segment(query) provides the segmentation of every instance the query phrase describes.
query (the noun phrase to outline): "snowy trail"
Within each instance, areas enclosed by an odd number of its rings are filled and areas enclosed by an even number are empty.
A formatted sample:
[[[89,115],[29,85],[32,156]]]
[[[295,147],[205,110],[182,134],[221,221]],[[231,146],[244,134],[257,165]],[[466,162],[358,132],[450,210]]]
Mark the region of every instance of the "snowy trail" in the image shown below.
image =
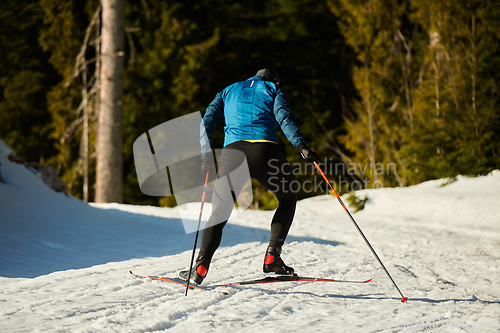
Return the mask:
[[[455,284],[437,282],[432,275],[416,277],[411,273],[391,267],[395,278],[411,298],[408,304],[401,304],[395,292],[382,274],[376,274],[375,283],[360,286],[356,285],[294,283],[246,288],[236,288],[228,296],[200,291],[191,291],[189,297],[183,297],[183,287],[127,276],[127,269],[172,273],[182,268],[190,254],[186,253],[169,257],[136,259],[119,263],[112,263],[79,270],[59,272],[33,279],[8,279],[2,282],[1,299],[10,306],[8,312],[2,307],[0,330],[17,332],[41,330],[48,331],[62,329],[74,332],[103,331],[137,332],[167,330],[182,332],[195,328],[200,331],[216,330],[253,332],[288,327],[290,331],[310,330],[328,332],[333,327],[341,327],[343,331],[359,330],[378,331],[376,323],[403,323],[409,321],[429,321],[435,324],[440,318],[472,322],[490,321],[498,318],[499,304],[498,295],[483,294],[471,287],[465,288]],[[222,248],[218,261],[213,264],[220,268],[211,271],[211,279],[218,281],[238,280],[249,276],[235,274],[234,269],[220,267],[223,261],[239,258],[240,263],[257,271],[262,261],[255,258],[256,248],[266,246],[258,243],[247,243],[236,247]],[[364,260],[347,262],[342,272],[337,272],[336,276],[353,274],[358,275],[374,273],[373,260],[366,258]],[[338,251],[333,246],[292,243],[289,248],[290,257],[296,257],[303,253],[315,257],[308,248],[312,247],[327,255],[335,255]],[[327,263],[306,260],[305,265],[316,274],[324,273]],[[174,266],[172,270],[164,270],[166,260]],[[408,331],[421,331],[420,327],[413,327]]]
[[[130,276],[129,269],[138,274],[174,276],[189,263],[194,234],[184,235],[177,210],[112,204],[90,205],[47,190],[34,173],[8,161],[0,148],[3,182],[0,186],[0,332],[147,332],[160,331],[183,332],[267,332],[354,332],[426,332],[499,332],[500,324],[500,172],[477,178],[462,178],[442,188],[440,179],[411,187],[360,192],[370,198],[364,210],[353,215],[366,236],[409,301],[402,305],[399,295],[333,196],[320,196],[299,202],[295,220],[284,248],[283,259],[301,275],[346,279],[374,279],[369,284],[356,284],[295,282],[245,287],[223,288],[229,295],[193,290],[184,298],[184,287]],[[273,212],[244,211],[231,220],[225,230],[222,244],[215,256],[204,284],[224,283],[262,277],[262,262],[269,235],[268,228]]]

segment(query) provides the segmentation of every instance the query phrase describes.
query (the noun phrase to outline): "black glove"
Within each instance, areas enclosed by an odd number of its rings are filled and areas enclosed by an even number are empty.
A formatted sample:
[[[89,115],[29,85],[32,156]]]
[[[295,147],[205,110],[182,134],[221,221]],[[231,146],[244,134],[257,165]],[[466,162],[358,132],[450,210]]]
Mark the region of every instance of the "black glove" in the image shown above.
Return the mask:
[[[203,175],[207,175],[205,174],[209,171],[215,171],[215,167],[213,155],[211,154],[202,154],[201,157],[202,162],[201,171]]]
[[[320,157],[313,151],[307,147],[305,143],[300,143],[297,147],[300,153],[302,158],[303,158],[308,162],[312,163],[315,162],[319,164],[320,163],[321,163]]]

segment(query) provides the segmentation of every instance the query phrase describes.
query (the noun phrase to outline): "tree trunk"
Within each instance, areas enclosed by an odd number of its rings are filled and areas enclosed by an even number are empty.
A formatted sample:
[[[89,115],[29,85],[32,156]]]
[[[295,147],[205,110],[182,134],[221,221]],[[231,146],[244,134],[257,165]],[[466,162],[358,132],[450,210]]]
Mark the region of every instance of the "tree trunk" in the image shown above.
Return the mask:
[[[367,45],[365,48],[364,71],[365,69],[365,87],[366,91],[365,98],[365,103],[367,111],[368,120],[369,136],[369,149],[370,169],[372,173],[374,182],[378,182],[378,176],[376,168],[376,157],[374,137],[374,133],[373,114],[374,110],[372,109],[371,96],[370,82],[368,66],[368,60],[369,56],[368,51],[369,49]]]
[[[85,63],[85,57],[83,60],[84,69],[82,73],[82,81],[83,115],[83,135],[82,133],[83,147],[83,201],[88,202],[89,182],[89,129],[88,127],[89,123],[88,100],[88,90],[87,73],[87,69]]]
[[[100,102],[98,124],[96,180],[96,187],[95,202],[122,202],[122,108],[124,53],[124,8],[123,0],[101,0],[102,6],[101,56],[100,91]]]

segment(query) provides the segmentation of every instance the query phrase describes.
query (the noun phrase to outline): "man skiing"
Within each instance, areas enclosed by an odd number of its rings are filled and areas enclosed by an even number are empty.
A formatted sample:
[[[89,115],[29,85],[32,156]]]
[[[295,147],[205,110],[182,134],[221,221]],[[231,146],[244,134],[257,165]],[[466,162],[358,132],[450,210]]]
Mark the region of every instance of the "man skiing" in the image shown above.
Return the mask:
[[[294,114],[291,109],[289,98],[279,83],[279,74],[271,69],[261,69],[252,77],[244,81],[234,83],[218,93],[205,112],[202,123],[209,141],[209,147],[202,142],[202,171],[205,175],[210,170],[214,170],[214,161],[212,153],[213,131],[223,116],[225,120],[224,134],[224,145],[218,170],[218,179],[215,184],[212,206],[212,213],[202,234],[200,248],[196,262],[191,273],[191,280],[199,285],[206,276],[213,256],[221,241],[223,229],[230,215],[234,205],[234,198],[238,197],[242,188],[232,188],[234,193],[227,194],[220,179],[228,175],[242,164],[243,160],[246,159],[251,178],[255,179],[278,198],[279,205],[272,219],[270,240],[264,259],[263,269],[265,273],[273,272],[279,274],[293,274],[294,270],[283,262],[280,256],[282,247],[291,225],[295,213],[297,194],[291,187],[295,179],[291,167],[278,144],[277,126],[279,125],[286,137],[299,151],[302,157],[308,162],[320,162],[318,155],[307,147],[303,136],[299,128]],[[187,281],[189,274],[189,270],[181,271],[179,276]]]

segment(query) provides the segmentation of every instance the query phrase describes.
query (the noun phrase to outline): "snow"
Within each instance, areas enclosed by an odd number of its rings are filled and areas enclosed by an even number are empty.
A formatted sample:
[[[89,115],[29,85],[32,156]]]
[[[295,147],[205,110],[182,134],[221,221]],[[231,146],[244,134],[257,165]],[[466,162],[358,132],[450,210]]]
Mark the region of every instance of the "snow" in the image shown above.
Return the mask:
[[[459,177],[455,182],[442,186],[447,180],[430,181],[413,187],[359,191],[359,195],[369,197],[365,210],[352,214],[405,296],[410,297],[407,303],[400,303],[401,297],[333,196],[321,196],[300,201],[282,258],[301,275],[343,279],[374,279],[366,284],[316,283],[304,282],[225,288],[229,295],[192,289],[185,298],[183,286],[132,277],[128,272],[132,269],[136,274],[174,276],[189,265],[194,234],[185,234],[179,209],[111,204],[88,204],[49,189],[36,173],[6,159],[10,149],[0,139],[0,332],[149,332],[154,331],[195,332],[277,332],[386,331],[420,332],[428,330],[480,332],[499,331],[500,301],[500,171],[474,178]],[[262,277],[261,268],[269,234],[268,228],[273,212],[245,210],[230,220],[224,232],[223,241],[213,260],[205,285]],[[184,208],[198,210],[198,204]]]

